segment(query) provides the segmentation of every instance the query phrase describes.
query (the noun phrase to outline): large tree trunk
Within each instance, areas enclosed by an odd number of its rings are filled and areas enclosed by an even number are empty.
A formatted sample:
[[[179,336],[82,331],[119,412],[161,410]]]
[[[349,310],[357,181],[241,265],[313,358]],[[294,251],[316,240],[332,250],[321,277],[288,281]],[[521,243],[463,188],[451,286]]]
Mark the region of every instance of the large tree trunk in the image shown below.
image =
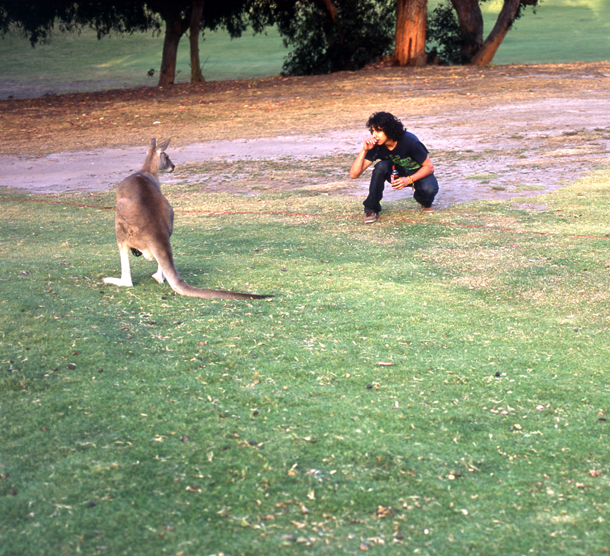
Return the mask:
[[[341,29],[337,10],[335,5],[332,0],[314,0],[318,7],[326,12],[332,21],[335,29],[337,33],[339,44],[344,44],[344,37]],[[335,43],[335,38],[332,33],[325,33],[326,38],[328,43],[331,48]]]
[[[504,0],[504,4],[494,27],[480,49],[472,59],[472,65],[484,66],[490,63],[507,33],[511,27],[515,19],[521,0]]]
[[[181,17],[180,9],[171,3],[168,3],[168,9],[164,11],[161,15],[164,20],[166,25],[159,82],[158,87],[172,86],[175,80],[178,46],[181,38],[187,28],[184,24]]]
[[[462,34],[462,41],[461,50],[465,62],[470,62],[475,54],[480,50],[483,43],[483,19],[478,0],[450,0],[457,14],[459,24]]]
[[[426,40],[427,0],[397,0],[397,17],[395,39],[394,64],[402,66],[424,66],[426,62],[425,44]]]
[[[201,70],[199,51],[199,35],[204,4],[204,0],[193,0],[191,17],[189,29],[190,34],[189,38],[190,44],[191,78],[191,83],[200,83],[205,82],[205,80]]]

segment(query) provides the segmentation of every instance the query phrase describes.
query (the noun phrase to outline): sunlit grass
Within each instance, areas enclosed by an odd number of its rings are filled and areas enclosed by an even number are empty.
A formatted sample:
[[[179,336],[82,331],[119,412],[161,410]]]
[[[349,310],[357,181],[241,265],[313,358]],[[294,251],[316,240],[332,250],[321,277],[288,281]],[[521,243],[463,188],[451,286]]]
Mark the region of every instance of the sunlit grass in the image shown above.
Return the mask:
[[[120,272],[111,211],[92,207],[110,205],[113,195],[43,197],[57,202],[81,200],[85,208],[29,202],[34,197],[3,194],[0,243],[2,295],[0,302],[0,545],[5,554],[107,553],[112,554],[298,554],[412,553],[602,553],[610,548],[605,524],[610,517],[607,416],[610,394],[605,374],[609,354],[607,172],[601,170],[567,188],[535,198],[542,210],[516,209],[529,200],[467,202],[423,217],[411,199],[385,203],[380,222],[363,225],[359,200],[318,189],[259,192],[249,196],[206,192],[203,182],[186,191],[180,184],[164,188],[176,209],[174,256],[183,278],[197,286],[275,294],[273,301],[240,302],[183,298],[151,279],[155,265],[132,257],[134,289],[118,289],[99,280]],[[255,169],[277,179],[275,165],[258,162]]]
[[[28,41],[12,33],[0,40],[0,73],[6,81],[14,82],[14,95],[19,96],[19,85],[26,83],[37,88],[40,96],[50,91],[55,94],[68,92],[157,85],[164,37],[138,33],[131,35],[105,37],[99,41],[93,31],[85,30],[80,34],[54,34],[48,42],[32,48]],[[232,40],[225,32],[208,32],[200,45],[200,55],[204,77],[208,80],[243,79],[279,74],[286,51],[278,34],[274,29],[269,29],[266,34],[254,35],[248,30],[241,38]],[[176,82],[190,82],[190,63],[188,39],[182,39],[178,53]]]

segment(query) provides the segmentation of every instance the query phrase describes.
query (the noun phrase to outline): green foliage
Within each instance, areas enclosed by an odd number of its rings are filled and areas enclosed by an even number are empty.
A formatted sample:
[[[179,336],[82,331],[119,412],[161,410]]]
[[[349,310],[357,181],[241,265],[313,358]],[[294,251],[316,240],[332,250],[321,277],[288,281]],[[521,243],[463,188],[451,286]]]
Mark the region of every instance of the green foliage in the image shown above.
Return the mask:
[[[390,0],[377,1],[373,0],[337,0],[335,4],[337,8],[338,21],[336,25],[329,14],[314,3],[299,3],[276,10],[274,17],[280,33],[284,38],[285,45],[292,48],[283,66],[284,73],[288,75],[305,75],[329,73],[344,70],[356,70],[373,61],[378,57],[388,54],[394,43],[395,9],[394,3]]]
[[[124,0],[119,3],[85,0],[78,2],[63,0],[52,2],[41,0],[25,3],[20,3],[7,0],[0,0],[0,33],[5,34],[13,29],[19,31],[30,40],[32,45],[46,42],[56,27],[60,31],[74,31],[89,27],[95,29],[99,38],[113,33],[120,34],[128,34],[150,30],[160,31],[161,23],[159,16],[164,19],[169,17],[170,12],[177,12],[184,21],[183,25],[188,26],[192,5],[191,0],[184,0],[169,2],[162,0]],[[245,0],[225,0],[221,2],[204,2],[202,28],[213,30],[224,28],[234,37],[239,37],[246,27],[247,4]],[[262,30],[257,18],[253,16],[251,21],[257,31]]]
[[[428,19],[426,40],[428,48],[428,58],[433,59],[437,58],[440,64],[459,65],[469,62],[461,51],[462,44],[464,40],[464,31],[460,28],[458,20],[454,10],[450,2],[440,4],[434,8]]]
[[[24,3],[15,2],[8,0],[0,0],[0,34],[4,35],[11,30],[16,30],[25,35],[33,46],[47,41],[56,27],[60,32],[80,30],[85,27],[90,27],[96,30],[98,38],[112,32],[121,33],[130,33],[152,29],[158,31],[161,23],[147,7],[145,2],[138,0],[125,0],[120,3],[85,1],[76,3],[68,0],[49,2],[42,0]]]

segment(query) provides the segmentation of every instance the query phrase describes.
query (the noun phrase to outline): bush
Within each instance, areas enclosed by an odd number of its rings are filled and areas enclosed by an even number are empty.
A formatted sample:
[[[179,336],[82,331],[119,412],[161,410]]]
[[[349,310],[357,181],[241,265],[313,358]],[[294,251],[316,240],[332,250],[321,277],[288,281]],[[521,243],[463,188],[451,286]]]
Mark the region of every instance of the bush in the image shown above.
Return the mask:
[[[285,13],[276,23],[287,47],[293,47],[283,66],[284,75],[307,75],[328,73],[345,70],[358,70],[379,57],[389,54],[393,48],[395,27],[395,4],[390,0],[375,1],[371,0],[335,0],[338,14],[337,25],[326,12],[311,4],[297,3],[295,10],[291,14]]]
[[[467,64],[468,60],[466,56],[461,50],[465,38],[464,33],[460,27],[454,10],[450,3],[443,3],[436,7],[433,11],[428,20],[427,31],[428,56],[429,60],[437,58],[439,63],[450,65],[460,65]]]

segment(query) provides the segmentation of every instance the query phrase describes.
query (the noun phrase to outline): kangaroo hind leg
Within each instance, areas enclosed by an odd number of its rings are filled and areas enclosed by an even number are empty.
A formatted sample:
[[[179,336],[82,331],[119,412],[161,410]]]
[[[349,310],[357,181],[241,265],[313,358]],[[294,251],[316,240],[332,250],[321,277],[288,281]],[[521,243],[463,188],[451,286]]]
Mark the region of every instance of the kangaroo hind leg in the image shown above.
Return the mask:
[[[131,276],[129,258],[129,248],[124,245],[119,245],[120,258],[121,264],[121,278],[115,278],[111,277],[103,278],[102,280],[104,283],[111,284],[118,286],[131,287],[133,286]]]

